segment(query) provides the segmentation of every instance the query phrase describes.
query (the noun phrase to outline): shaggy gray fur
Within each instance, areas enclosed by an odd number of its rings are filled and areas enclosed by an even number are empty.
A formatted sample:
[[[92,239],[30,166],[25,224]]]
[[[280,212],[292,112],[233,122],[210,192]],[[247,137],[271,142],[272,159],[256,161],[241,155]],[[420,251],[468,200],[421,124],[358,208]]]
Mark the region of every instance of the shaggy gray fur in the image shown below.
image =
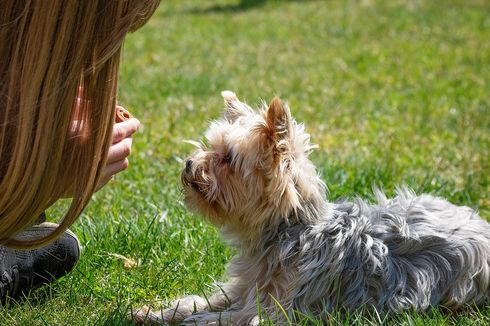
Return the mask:
[[[359,199],[353,202],[305,204],[297,213],[300,217],[286,219],[301,221],[292,225],[282,224],[265,231],[262,241],[254,250],[236,257],[229,266],[231,278],[240,279],[247,273],[264,272],[272,278],[274,270],[289,271],[287,297],[277,298],[284,309],[316,314],[342,306],[350,310],[362,307],[374,308],[378,311],[399,311],[409,309],[424,310],[432,306],[441,305],[454,309],[467,304],[479,303],[490,298],[490,225],[479,217],[475,211],[467,207],[458,207],[443,199],[427,195],[417,196],[407,189],[398,190],[396,198],[388,200],[382,192],[376,190],[377,204],[371,205]],[[244,311],[243,302],[234,302],[228,311]],[[244,323],[250,322],[257,310],[252,310],[246,319],[239,319]],[[258,289],[261,302],[268,296]],[[268,265],[268,271],[264,271],[259,265]],[[232,294],[235,284],[228,288]],[[306,220],[315,222],[302,224]],[[266,279],[262,284],[270,284]],[[257,295],[254,290],[249,295]]]
[[[467,207],[458,207],[442,199],[427,195],[417,196],[406,189],[398,191],[397,198],[389,200],[377,190],[378,205],[370,205],[361,200],[350,203],[333,204],[330,212],[323,214],[314,225],[305,225],[299,230],[294,230],[297,236],[288,237],[297,243],[293,246],[284,240],[280,245],[281,250],[293,247],[298,252],[281,253],[281,255],[294,255],[295,259],[290,260],[291,267],[297,269],[296,290],[290,296],[294,308],[304,311],[324,308],[345,307],[351,310],[367,304],[374,306],[378,311],[387,310],[397,311],[408,309],[424,310],[430,306],[443,305],[449,308],[456,308],[466,303],[478,303],[490,297],[490,225],[479,217],[476,212]]]

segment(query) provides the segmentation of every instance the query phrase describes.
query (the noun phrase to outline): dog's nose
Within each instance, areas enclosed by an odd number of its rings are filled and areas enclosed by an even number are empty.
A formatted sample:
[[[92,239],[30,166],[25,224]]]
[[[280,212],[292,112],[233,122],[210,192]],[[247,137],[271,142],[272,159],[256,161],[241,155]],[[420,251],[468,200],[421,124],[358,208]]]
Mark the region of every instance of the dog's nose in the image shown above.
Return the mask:
[[[186,161],[185,171],[186,173],[190,173],[191,171],[193,161],[189,159],[189,160]]]

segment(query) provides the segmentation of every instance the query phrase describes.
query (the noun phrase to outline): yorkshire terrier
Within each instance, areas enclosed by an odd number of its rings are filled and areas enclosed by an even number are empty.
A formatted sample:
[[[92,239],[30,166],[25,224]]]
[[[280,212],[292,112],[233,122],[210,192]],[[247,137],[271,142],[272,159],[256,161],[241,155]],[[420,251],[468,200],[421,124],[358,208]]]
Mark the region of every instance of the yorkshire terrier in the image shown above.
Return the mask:
[[[232,91],[224,91],[225,112],[222,119],[212,122],[206,134],[208,146],[196,143],[198,149],[186,162],[182,177],[186,203],[222,230],[223,236],[239,251],[228,266],[228,281],[213,296],[206,298],[191,296],[178,300],[172,308],[158,312],[142,309],[134,315],[139,322],[202,325],[257,325],[263,315],[279,324],[294,317],[296,312],[320,317],[337,308],[351,310],[367,307],[379,312],[411,310],[423,311],[435,305],[455,309],[471,304],[478,304],[490,298],[490,224],[478,216],[477,212],[468,207],[454,205],[443,199],[426,194],[418,196],[408,189],[399,189],[394,198],[389,199],[379,190],[375,190],[376,205],[361,200],[333,203],[326,201],[326,187],[308,156],[313,147],[303,125],[296,122],[291,116],[289,108],[276,97],[258,113],[239,100]]]

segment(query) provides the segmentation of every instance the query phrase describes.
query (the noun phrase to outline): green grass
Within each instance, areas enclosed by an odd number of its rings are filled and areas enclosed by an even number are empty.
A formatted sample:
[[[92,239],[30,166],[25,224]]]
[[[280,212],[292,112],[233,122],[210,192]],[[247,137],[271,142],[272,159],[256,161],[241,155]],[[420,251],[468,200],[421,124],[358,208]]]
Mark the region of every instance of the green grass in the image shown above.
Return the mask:
[[[407,184],[419,192],[427,192],[446,197],[454,203],[478,208],[483,218],[490,219],[489,170],[490,144],[490,5],[486,0],[458,1],[240,1],[236,0],[180,1],[165,1],[147,26],[127,38],[122,65],[119,102],[142,120],[142,127],[134,142],[130,168],[97,194],[73,229],[82,241],[83,255],[75,270],[66,277],[36,293],[23,303],[7,305],[0,314],[0,325],[46,325],[125,324],[127,309],[145,304],[158,308],[182,294],[209,292],[211,283],[220,278],[232,253],[220,239],[218,231],[187,210],[182,201],[179,178],[183,160],[193,149],[182,140],[200,138],[211,119],[219,117],[222,107],[221,90],[230,89],[253,105],[277,95],[288,101],[296,119],[305,123],[319,149],[312,156],[329,188],[331,199],[358,195],[370,197],[372,184],[381,185],[390,195],[396,185]],[[409,313],[378,318],[335,312],[329,317],[333,324],[393,324],[422,325],[468,324],[485,325],[490,324],[490,310],[490,305],[450,315],[438,310],[425,314]],[[139,268],[127,269],[112,253],[123,255],[139,261]],[[53,219],[61,212],[61,204],[49,212]],[[303,325],[321,323],[305,317]]]

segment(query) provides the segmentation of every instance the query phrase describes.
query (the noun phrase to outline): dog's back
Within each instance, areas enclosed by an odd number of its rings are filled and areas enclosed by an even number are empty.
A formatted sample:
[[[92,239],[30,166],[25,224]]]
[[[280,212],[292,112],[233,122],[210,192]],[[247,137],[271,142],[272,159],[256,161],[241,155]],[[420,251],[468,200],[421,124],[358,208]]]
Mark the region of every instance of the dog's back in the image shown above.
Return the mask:
[[[380,206],[373,208],[373,232],[388,246],[390,261],[387,266],[386,275],[398,280],[399,285],[393,303],[404,309],[404,304],[412,302],[413,307],[425,309],[429,305],[441,305],[451,308],[457,308],[463,304],[480,302],[490,296],[490,224],[480,218],[476,211],[468,207],[454,205],[443,199],[428,195],[417,196],[409,190],[401,189],[393,200],[380,201]]]
[[[300,256],[299,273],[308,273],[300,278],[311,284],[300,284],[301,293],[297,293],[296,305],[303,307],[325,305],[327,309],[341,306],[354,309],[364,305],[371,305],[380,310],[391,310],[398,311],[408,309],[424,310],[431,306],[440,305],[455,309],[465,304],[478,303],[490,298],[490,224],[480,218],[475,211],[467,207],[458,207],[442,199],[427,195],[417,196],[411,190],[399,190],[395,198],[389,200],[377,190],[378,204],[371,205],[361,200],[334,204],[331,214],[309,229],[303,237],[302,246],[306,248]]]

